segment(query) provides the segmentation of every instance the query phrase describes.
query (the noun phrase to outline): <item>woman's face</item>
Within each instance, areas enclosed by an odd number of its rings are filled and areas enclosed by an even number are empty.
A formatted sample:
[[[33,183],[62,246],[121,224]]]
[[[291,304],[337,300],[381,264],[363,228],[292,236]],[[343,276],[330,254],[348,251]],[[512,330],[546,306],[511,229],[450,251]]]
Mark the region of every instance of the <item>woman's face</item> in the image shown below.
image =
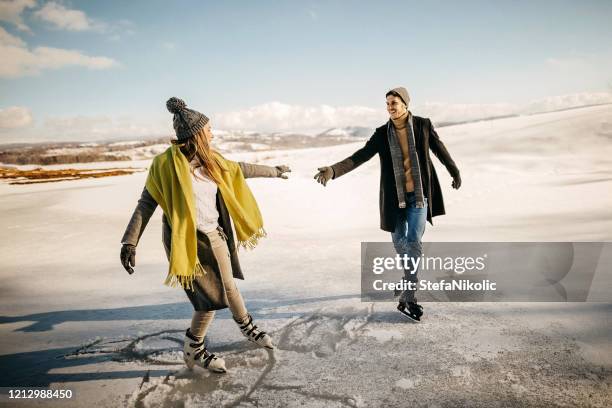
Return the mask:
[[[206,142],[210,145],[211,142],[214,137],[211,129],[210,120],[204,127],[203,129],[205,138],[206,138]]]

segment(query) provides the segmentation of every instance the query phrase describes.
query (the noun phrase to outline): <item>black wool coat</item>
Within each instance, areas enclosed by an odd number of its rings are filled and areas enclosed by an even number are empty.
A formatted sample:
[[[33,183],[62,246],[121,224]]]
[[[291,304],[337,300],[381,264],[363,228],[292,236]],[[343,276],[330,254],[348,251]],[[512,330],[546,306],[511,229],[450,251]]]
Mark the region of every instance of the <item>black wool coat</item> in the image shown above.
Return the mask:
[[[346,174],[372,158],[375,154],[379,154],[380,166],[380,184],[379,195],[380,229],[390,232],[394,232],[398,213],[400,209],[396,190],[390,149],[387,137],[387,123],[376,129],[374,133],[364,146],[347,158],[333,165],[334,179]],[[427,219],[433,226],[432,217],[445,214],[445,210],[442,193],[436,171],[430,156],[430,150],[442,163],[453,178],[459,175],[459,170],[434,128],[429,118],[413,116],[413,126],[416,145],[423,185],[424,195],[429,201]]]

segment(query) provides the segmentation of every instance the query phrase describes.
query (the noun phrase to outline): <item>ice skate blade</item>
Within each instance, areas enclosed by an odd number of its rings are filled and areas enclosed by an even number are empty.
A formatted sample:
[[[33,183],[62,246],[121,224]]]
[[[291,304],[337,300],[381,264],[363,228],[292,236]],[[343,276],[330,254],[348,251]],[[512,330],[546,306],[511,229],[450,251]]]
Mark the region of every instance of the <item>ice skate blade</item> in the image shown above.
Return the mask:
[[[201,368],[202,369],[207,370],[216,374],[223,374],[227,373],[227,370],[225,366],[221,367],[203,367],[197,364],[188,362],[185,362],[187,367],[189,371],[195,371],[196,366]]]
[[[263,348],[269,350],[274,350],[277,348],[274,345],[270,346],[266,345],[262,345],[257,343],[253,341],[250,342],[254,344],[258,347]]]
[[[272,342],[271,343],[271,339],[267,344],[263,344],[258,342],[257,341],[250,338],[247,338],[247,340],[251,343],[255,344],[258,347],[270,350],[275,350],[276,348]]]
[[[227,373],[227,370],[224,368],[206,368],[198,366],[200,368],[204,370],[206,370],[216,374],[223,374]],[[189,371],[194,372],[196,372],[195,367],[198,365],[194,365],[190,367],[188,366]]]

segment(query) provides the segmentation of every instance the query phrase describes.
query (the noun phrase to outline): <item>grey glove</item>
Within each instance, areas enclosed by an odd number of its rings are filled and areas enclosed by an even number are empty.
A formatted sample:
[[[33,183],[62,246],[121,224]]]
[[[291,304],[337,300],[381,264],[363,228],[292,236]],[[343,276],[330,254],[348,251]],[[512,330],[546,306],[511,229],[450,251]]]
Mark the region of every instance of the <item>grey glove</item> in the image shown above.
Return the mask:
[[[279,177],[284,179],[288,179],[288,177],[285,173],[291,172],[291,169],[286,165],[279,165],[274,167],[278,170],[277,177]]]
[[[334,175],[334,172],[332,167],[324,166],[326,167],[322,167],[318,168],[318,173],[314,176],[315,180],[324,186],[326,186],[327,182],[332,179],[333,179]]]
[[[135,267],[135,263],[136,247],[130,244],[123,244],[121,249],[120,258],[121,262],[123,266],[129,274],[132,274],[134,271],[133,267]]]

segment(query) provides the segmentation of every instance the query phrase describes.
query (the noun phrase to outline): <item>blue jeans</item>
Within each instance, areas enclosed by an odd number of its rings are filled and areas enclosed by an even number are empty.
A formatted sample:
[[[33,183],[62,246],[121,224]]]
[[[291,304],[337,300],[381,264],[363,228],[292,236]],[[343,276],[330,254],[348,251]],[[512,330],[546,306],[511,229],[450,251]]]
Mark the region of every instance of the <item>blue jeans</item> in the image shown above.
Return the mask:
[[[401,256],[406,255],[411,258],[417,259],[423,254],[421,240],[424,233],[427,219],[427,198],[425,198],[425,206],[422,208],[416,208],[416,198],[414,192],[406,193],[406,208],[399,211],[396,221],[395,230],[392,234],[392,239],[396,252]],[[413,282],[415,289],[403,291],[400,296],[400,301],[405,303],[412,302],[416,302],[415,294],[418,284],[418,280],[417,276],[418,268],[413,268],[410,261],[408,267],[404,271],[404,279],[409,282]]]

